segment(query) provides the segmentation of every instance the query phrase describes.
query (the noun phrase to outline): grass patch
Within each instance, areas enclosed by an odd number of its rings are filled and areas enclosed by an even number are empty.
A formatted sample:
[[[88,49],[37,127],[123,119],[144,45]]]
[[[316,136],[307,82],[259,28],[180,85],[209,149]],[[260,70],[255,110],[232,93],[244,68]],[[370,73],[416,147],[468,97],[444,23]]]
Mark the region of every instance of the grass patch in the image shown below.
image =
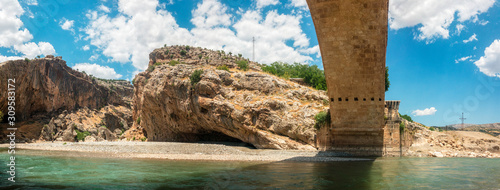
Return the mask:
[[[221,65],[216,68],[218,70],[222,70],[229,71],[229,68],[225,65]]]
[[[180,61],[173,60],[172,59],[169,63],[170,66],[174,66],[181,63],[178,62]]]

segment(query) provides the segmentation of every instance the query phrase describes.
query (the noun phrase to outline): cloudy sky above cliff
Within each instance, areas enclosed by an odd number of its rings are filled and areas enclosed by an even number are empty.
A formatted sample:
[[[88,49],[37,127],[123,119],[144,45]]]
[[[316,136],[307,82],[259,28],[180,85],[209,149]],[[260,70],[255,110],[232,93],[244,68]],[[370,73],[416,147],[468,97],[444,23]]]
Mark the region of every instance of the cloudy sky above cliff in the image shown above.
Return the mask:
[[[164,45],[188,45],[205,47],[216,50],[222,49],[227,52],[240,53],[252,59],[252,38],[255,38],[255,62],[270,63],[275,61],[298,62],[317,65],[322,68],[321,57],[311,17],[305,0],[107,0],[85,1],[55,0],[46,1],[28,0],[0,0],[0,61],[51,54],[63,56],[69,66],[105,78],[120,78],[130,80],[147,66],[149,52]],[[468,123],[482,123],[499,122],[500,104],[500,4],[494,0],[391,0],[389,8],[389,37],[387,53],[387,64],[390,69],[391,88],[386,94],[386,99],[402,100],[400,112],[413,116],[415,120],[428,125],[442,125],[456,123],[461,112],[465,112]]]

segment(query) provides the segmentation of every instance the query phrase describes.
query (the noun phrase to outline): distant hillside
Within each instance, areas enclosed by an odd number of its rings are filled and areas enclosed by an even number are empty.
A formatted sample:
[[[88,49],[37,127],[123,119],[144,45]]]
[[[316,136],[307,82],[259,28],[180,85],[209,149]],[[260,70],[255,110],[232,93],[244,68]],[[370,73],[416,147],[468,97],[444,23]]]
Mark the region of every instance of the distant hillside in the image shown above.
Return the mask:
[[[475,131],[482,132],[490,134],[494,136],[500,136],[500,123],[491,123],[489,124],[464,124],[464,126],[461,125],[463,124],[459,124],[449,125],[448,127],[452,126],[455,130],[466,131]]]

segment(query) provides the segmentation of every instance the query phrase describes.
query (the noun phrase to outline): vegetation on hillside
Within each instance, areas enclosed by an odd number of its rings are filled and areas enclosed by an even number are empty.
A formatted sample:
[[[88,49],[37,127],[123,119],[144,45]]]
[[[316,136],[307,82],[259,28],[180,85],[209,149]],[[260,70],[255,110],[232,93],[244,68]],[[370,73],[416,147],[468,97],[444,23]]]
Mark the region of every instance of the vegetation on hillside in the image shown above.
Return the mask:
[[[390,86],[389,75],[388,70],[389,70],[387,66],[385,69],[385,89],[386,93],[388,91]]]
[[[224,70],[229,71],[229,68],[225,65],[220,65],[219,67],[218,65],[216,69],[219,70]]]
[[[303,78],[305,83],[319,90],[325,90],[327,89],[325,76],[324,71],[320,69],[315,65],[309,65],[297,63],[291,64],[280,62],[275,62],[269,65],[264,65],[260,68],[264,71],[277,76],[287,78]]]
[[[75,129],[76,134],[77,132],[76,140],[79,141],[84,141],[85,137],[90,135],[90,132],[87,131],[81,132],[79,130]]]
[[[238,66],[240,70],[247,71],[249,69],[248,62],[249,61],[243,60],[238,60],[240,61],[236,61],[236,63]]]
[[[203,70],[199,69],[201,70],[196,70],[192,73],[190,77],[191,83],[193,86],[201,80],[201,74],[203,74]]]
[[[402,117],[404,119],[408,121],[413,122],[412,118],[408,115],[404,114],[406,115],[403,115],[399,114],[401,118]]]
[[[323,126],[330,124],[331,120],[330,113],[326,111],[321,111],[314,117],[316,121],[315,125],[314,127],[318,130]]]
[[[297,63],[291,64],[280,62],[275,62],[269,65],[264,65],[260,68],[264,71],[274,75],[288,79],[291,78],[303,78],[305,83],[319,90],[327,90],[326,80],[325,78],[324,71],[320,69],[315,65],[309,65]],[[388,67],[386,67],[385,78],[385,91],[388,91],[390,84],[388,71]]]

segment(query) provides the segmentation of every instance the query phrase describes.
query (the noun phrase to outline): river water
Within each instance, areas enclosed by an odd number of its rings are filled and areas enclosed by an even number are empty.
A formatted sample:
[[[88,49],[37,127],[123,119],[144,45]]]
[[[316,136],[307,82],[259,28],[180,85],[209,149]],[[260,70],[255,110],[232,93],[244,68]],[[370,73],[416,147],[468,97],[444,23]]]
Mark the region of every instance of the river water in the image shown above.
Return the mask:
[[[274,162],[270,163],[254,162],[178,161],[143,159],[128,159],[79,157],[59,155],[59,156],[16,155],[16,183],[7,181],[8,174],[6,165],[9,160],[6,150],[2,149],[0,156],[3,171],[1,175],[0,189],[496,189],[500,189],[500,159],[464,158],[380,158],[373,161],[335,162]]]

